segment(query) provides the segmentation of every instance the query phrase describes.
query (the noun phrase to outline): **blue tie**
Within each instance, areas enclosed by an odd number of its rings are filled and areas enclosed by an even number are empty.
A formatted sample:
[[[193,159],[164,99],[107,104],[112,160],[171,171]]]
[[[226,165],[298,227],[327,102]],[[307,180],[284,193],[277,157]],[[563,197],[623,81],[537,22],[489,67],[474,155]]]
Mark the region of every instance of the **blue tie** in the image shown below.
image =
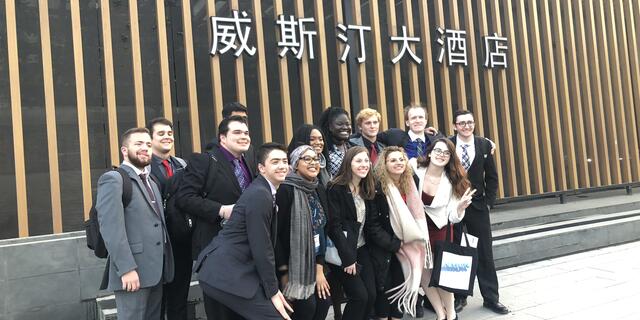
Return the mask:
[[[234,174],[236,177],[240,186],[241,190],[244,191],[247,187],[249,184],[242,168],[241,163],[239,159],[235,158],[233,161],[234,167]]]

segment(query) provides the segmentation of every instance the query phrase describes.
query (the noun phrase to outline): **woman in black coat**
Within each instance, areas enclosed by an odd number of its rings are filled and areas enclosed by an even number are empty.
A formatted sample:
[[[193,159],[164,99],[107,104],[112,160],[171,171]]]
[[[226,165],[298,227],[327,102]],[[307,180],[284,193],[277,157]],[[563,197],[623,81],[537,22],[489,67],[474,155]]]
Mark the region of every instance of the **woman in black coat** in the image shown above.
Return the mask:
[[[275,254],[276,258],[276,264],[283,294],[290,301],[294,311],[291,319],[318,320],[325,320],[331,302],[329,298],[329,285],[325,277],[324,255],[326,246],[326,238],[325,227],[327,220],[327,200],[324,186],[318,181],[318,175],[320,171],[320,161],[312,146],[303,145],[294,149],[289,155],[292,170],[278,189],[276,195],[276,203],[278,207],[278,218],[277,238]]]
[[[329,207],[328,235],[335,245],[341,261],[341,265],[330,265],[331,271],[341,284],[348,300],[343,313],[343,318],[351,320],[367,319],[375,300],[375,283],[373,270],[363,231],[367,213],[376,209],[372,200],[374,195],[374,181],[370,171],[371,167],[368,152],[364,147],[353,147],[347,151],[343,162],[337,175],[329,184],[327,192]]]

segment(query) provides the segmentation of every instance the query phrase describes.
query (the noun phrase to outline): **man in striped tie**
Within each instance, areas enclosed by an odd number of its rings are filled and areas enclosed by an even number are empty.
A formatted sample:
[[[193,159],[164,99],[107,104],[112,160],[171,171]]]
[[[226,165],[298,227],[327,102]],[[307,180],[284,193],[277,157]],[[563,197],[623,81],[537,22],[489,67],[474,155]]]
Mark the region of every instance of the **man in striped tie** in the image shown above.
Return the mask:
[[[456,241],[460,241],[463,223],[470,234],[478,237],[478,256],[479,262],[477,272],[477,277],[484,302],[483,306],[499,314],[509,314],[508,308],[499,302],[498,281],[493,258],[492,245],[491,224],[489,214],[489,208],[495,202],[498,185],[497,172],[492,153],[492,145],[489,140],[474,135],[475,123],[473,113],[467,110],[457,110],[454,115],[454,123],[457,134],[450,139],[456,146],[456,152],[466,172],[473,189],[477,190],[472,200],[472,204],[467,208],[465,216],[461,223],[456,225]],[[456,295],[456,312],[460,312],[466,304],[466,296]]]

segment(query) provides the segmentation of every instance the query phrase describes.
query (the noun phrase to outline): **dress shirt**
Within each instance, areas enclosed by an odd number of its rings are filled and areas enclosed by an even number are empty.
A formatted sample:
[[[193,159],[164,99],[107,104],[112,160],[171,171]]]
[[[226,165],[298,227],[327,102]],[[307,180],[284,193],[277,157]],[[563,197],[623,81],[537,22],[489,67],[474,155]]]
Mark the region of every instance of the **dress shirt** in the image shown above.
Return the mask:
[[[459,159],[461,160],[462,155],[463,151],[462,145],[465,144],[469,145],[469,147],[467,147],[467,153],[469,157],[469,162],[470,166],[472,164],[475,157],[475,136],[472,136],[470,142],[464,142],[461,137],[457,134],[456,143],[456,153]]]
[[[249,183],[249,184],[253,181],[253,177],[251,177],[251,175],[243,155],[242,157],[241,155],[240,160],[241,168],[243,172],[243,174],[245,178]],[[220,145],[219,149],[230,163],[233,169],[234,165],[234,159],[236,159],[236,157],[230,152],[226,149]]]

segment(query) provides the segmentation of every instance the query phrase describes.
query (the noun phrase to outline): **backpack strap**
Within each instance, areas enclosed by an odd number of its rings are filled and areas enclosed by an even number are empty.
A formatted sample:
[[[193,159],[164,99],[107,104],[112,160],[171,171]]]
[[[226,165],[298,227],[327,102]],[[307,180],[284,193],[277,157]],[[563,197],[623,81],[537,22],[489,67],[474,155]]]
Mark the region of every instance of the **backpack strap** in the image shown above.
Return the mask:
[[[130,204],[132,196],[132,183],[127,172],[123,169],[118,167],[113,169],[118,172],[121,175],[123,183],[122,188],[123,186],[122,197],[123,208],[125,208]],[[153,177],[153,174],[149,176]]]

